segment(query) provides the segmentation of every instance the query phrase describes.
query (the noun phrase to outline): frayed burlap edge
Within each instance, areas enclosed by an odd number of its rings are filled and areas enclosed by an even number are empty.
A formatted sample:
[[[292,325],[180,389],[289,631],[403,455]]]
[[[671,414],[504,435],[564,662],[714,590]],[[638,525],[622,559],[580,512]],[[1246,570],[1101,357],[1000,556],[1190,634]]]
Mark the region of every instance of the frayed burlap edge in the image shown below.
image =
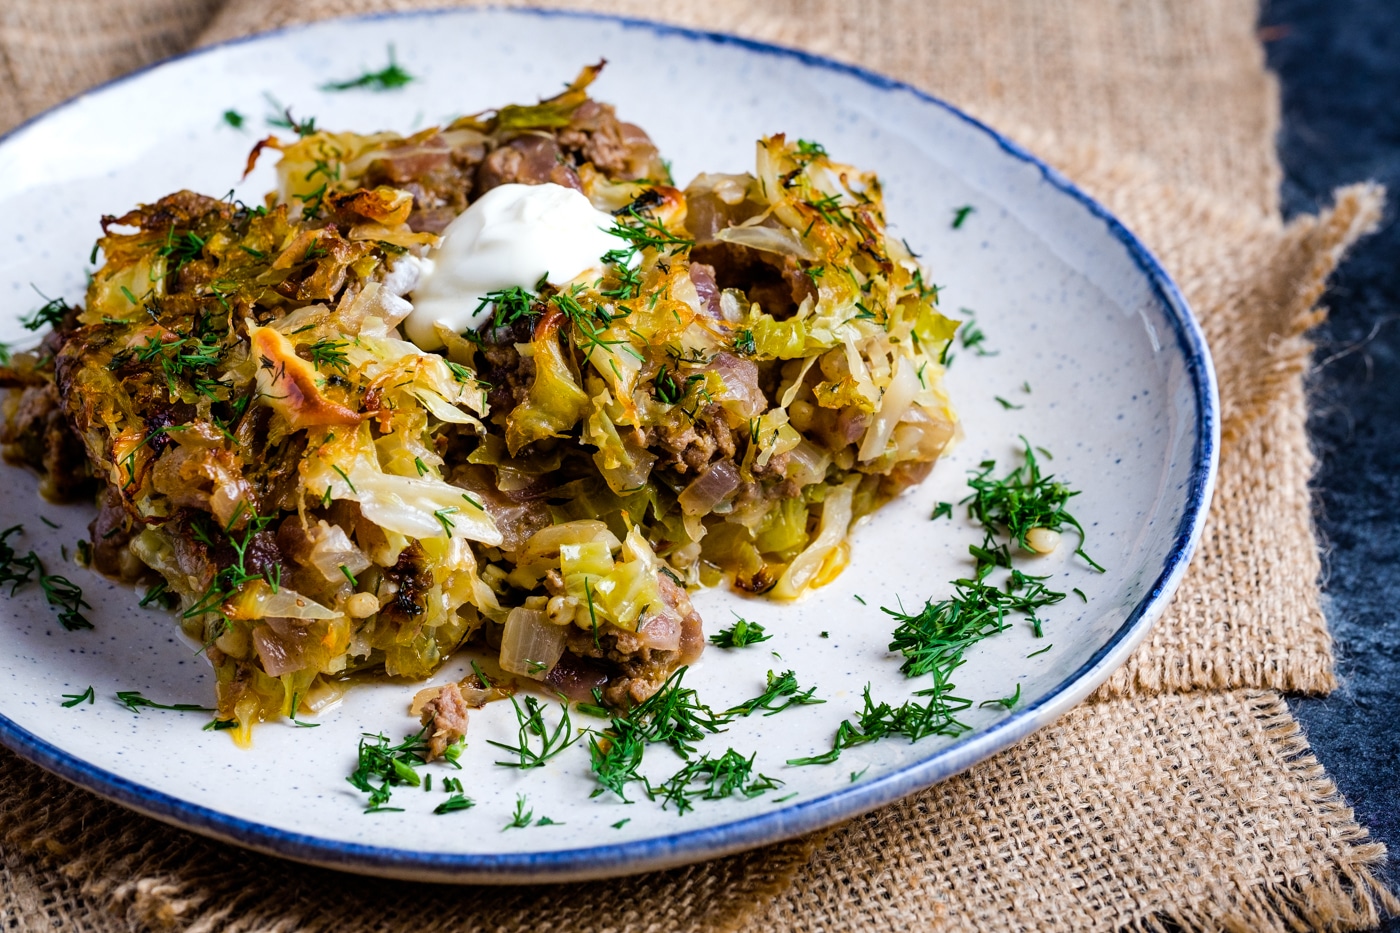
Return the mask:
[[[1386,851],[1362,829],[1317,760],[1282,697],[1270,690],[1126,698],[1082,705],[1053,726],[941,785],[830,830],[790,889],[742,928],[747,933],[778,929],[799,933],[919,929],[1036,930],[1252,931],[1349,930],[1374,926],[1383,916],[1400,914],[1400,902],[1375,875]],[[1267,770],[1261,781],[1248,773],[1251,766]]]
[[[21,877],[27,889],[52,894],[61,889],[67,896],[42,899],[66,903],[66,914],[83,916],[91,929],[181,930],[190,933],[336,933],[343,930],[428,933],[555,928],[580,933],[685,929],[720,931],[732,929],[782,891],[809,857],[816,838],[801,838],[757,851],[673,870],[581,884],[490,887],[421,884],[354,876],[248,852],[145,818],[53,779],[0,749],[0,860],[9,875]]]

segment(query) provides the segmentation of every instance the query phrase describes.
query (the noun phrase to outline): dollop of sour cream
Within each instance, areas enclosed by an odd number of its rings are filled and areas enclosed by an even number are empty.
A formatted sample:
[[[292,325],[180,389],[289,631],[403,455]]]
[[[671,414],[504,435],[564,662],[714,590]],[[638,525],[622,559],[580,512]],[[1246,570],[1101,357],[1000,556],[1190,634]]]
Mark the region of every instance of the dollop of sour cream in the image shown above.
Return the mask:
[[[442,242],[421,265],[420,277],[411,294],[413,309],[403,323],[408,337],[421,348],[432,350],[443,346],[433,326],[439,322],[458,333],[477,328],[491,317],[492,305],[481,306],[487,293],[516,286],[533,290],[543,277],[556,286],[567,283],[588,271],[602,266],[601,255],[624,244],[605,230],[613,225],[614,217],[596,209],[580,191],[548,182],[540,185],[507,184],[491,189],[444,229]]]

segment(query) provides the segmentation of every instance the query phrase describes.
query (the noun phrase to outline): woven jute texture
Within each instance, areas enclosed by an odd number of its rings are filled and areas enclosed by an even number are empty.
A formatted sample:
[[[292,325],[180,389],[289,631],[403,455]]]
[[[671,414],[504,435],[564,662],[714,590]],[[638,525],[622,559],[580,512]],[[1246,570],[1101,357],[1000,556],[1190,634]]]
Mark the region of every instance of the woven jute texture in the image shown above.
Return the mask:
[[[582,931],[972,929],[1357,929],[1400,906],[1372,877],[1384,853],[1353,820],[1275,691],[1325,692],[1333,686],[1332,655],[1316,587],[1319,563],[1310,521],[1303,374],[1323,283],[1349,244],[1377,223],[1382,192],[1365,185],[1339,191],[1331,211],[1284,225],[1277,214],[1276,91],[1254,32],[1257,11],[1250,0],[1135,5],[1114,0],[887,0],[883,2],[712,0],[579,0],[554,5],[651,17],[803,47],[893,75],[963,105],[1041,153],[1121,216],[1163,260],[1189,298],[1211,342],[1220,379],[1224,436],[1219,485],[1200,550],[1169,612],[1135,656],[1093,698],[1053,726],[963,775],[893,806],[812,837],[686,869],[588,885],[508,889],[429,887],[351,878],[233,849],[145,820],[56,781],[0,751],[0,878],[7,929],[357,931],[562,929]],[[85,87],[182,48],[327,16],[422,5],[354,0],[236,0],[177,3],[172,0],[9,0],[0,11],[0,124],[8,125]]]

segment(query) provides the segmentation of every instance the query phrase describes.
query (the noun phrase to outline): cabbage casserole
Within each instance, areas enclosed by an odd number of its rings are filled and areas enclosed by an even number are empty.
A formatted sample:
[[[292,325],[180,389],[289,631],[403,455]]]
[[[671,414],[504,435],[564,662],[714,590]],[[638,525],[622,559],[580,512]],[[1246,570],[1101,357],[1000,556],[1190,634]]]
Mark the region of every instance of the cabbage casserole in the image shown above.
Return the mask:
[[[504,107],[410,135],[337,133],[300,126],[296,140],[265,139],[252,154],[279,152],[279,187],[259,208],[182,191],[104,221],[97,268],[81,308],[69,308],[39,349],[6,366],[5,455],[40,469],[49,496],[100,495],[90,560],[98,570],[130,581],[159,574],[180,622],[217,670],[217,717],[243,742],[255,722],[323,709],[360,672],[423,680],[462,647],[500,661],[417,703],[438,720],[438,748],[465,729],[465,711],[527,679],[570,697],[626,707],[646,699],[675,670],[699,657],[705,637],[687,591],[719,584],[788,601],[830,581],[847,565],[853,524],[925,477],[959,431],[943,387],[943,358],[955,331],[908,245],[888,233],[876,176],[832,160],[820,145],[776,135],[758,141],[753,174],[703,174],[680,190],[647,135],[587,96],[591,67],[562,94],[537,105]],[[617,246],[574,282],[495,292],[489,321],[466,334],[438,327],[441,349],[431,353],[401,336],[418,266],[447,224],[493,186],[550,182],[576,189],[613,218]]]

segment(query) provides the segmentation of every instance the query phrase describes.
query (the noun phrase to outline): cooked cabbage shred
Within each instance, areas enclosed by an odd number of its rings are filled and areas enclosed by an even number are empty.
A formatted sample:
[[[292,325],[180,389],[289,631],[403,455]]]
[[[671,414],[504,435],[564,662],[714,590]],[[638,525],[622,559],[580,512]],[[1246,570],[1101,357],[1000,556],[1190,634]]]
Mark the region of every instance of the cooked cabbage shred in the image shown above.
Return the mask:
[[[719,584],[793,600],[832,580],[847,564],[852,526],[925,476],[958,433],[940,362],[957,325],[938,311],[938,295],[908,247],[887,231],[879,179],[829,157],[820,146],[775,135],[758,141],[752,174],[702,174],[681,190],[645,134],[587,96],[589,68],[564,94],[535,106],[503,108],[409,136],[321,132],[258,144],[279,153],[279,188],[258,208],[183,191],[103,222],[102,257],[82,310],[63,324],[48,375],[104,493],[97,566],[131,576],[132,554],[180,597],[180,621],[217,669],[218,714],[245,741],[254,722],[322,707],[359,671],[422,679],[467,644],[493,654],[503,676],[539,681],[567,695],[634,704],[699,654],[705,640],[687,590]],[[420,266],[446,224],[492,186],[509,182],[568,184],[616,218],[617,247],[579,280],[496,295],[493,318],[477,332],[440,334],[446,349],[427,353],[400,335]]]

